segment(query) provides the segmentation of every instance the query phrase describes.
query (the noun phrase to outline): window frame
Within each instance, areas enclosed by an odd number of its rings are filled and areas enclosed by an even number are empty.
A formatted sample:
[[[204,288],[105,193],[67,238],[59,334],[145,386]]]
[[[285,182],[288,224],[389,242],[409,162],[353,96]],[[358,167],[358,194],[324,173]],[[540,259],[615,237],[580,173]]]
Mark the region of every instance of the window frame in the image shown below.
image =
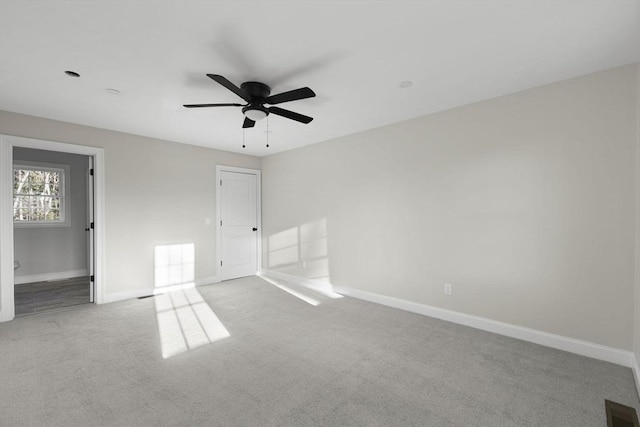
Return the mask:
[[[15,202],[16,193],[15,192],[15,170],[18,169],[40,171],[49,171],[61,173],[61,178],[62,183],[59,187],[60,209],[60,216],[62,219],[58,221],[19,221],[13,220],[14,227],[21,228],[37,228],[60,227],[70,227],[71,223],[70,206],[71,206],[70,197],[70,166],[66,164],[49,163],[28,161],[24,160],[14,160],[12,169],[13,201]],[[12,209],[12,216],[14,214]]]

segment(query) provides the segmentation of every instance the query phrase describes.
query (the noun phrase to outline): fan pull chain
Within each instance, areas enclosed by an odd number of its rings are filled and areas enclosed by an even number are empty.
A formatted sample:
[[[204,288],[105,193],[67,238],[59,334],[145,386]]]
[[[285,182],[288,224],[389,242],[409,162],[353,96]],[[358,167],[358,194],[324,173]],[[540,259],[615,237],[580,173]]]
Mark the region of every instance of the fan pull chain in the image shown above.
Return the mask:
[[[243,127],[243,141],[242,148],[246,148],[245,141],[245,130]]]
[[[266,131],[267,136],[267,140],[266,147],[269,148],[269,119],[267,115],[266,120],[267,133]]]

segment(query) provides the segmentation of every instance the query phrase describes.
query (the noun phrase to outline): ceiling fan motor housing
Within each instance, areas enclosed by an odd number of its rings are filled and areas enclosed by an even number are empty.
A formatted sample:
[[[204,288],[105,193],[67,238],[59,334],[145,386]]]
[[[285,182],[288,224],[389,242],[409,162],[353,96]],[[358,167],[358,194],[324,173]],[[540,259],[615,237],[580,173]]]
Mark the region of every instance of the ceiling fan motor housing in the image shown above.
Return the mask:
[[[249,105],[243,108],[242,111],[245,116],[251,120],[256,121],[264,119],[269,113],[268,109],[262,105],[266,102],[266,98],[270,95],[270,87],[264,83],[251,81],[249,82],[245,82],[241,84],[241,89],[250,97]]]
[[[260,101],[262,104],[270,94],[270,87],[264,83],[258,82],[249,81],[241,84],[241,88],[244,92],[248,94],[252,101]]]

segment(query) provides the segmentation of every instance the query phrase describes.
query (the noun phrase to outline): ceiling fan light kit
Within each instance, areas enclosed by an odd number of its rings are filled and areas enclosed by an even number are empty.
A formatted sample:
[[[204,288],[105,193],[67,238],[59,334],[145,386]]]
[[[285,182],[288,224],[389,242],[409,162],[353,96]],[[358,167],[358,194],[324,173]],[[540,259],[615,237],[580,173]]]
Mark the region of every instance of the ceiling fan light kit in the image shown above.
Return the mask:
[[[234,84],[223,76],[214,74],[207,74],[208,77],[226,88],[244,100],[247,104],[229,103],[203,104],[185,104],[184,107],[189,108],[228,107],[242,107],[242,112],[245,116],[242,128],[245,129],[254,127],[256,121],[266,118],[269,114],[273,114],[308,125],[314,118],[278,107],[266,107],[265,104],[272,105],[314,97],[317,96],[310,88],[306,87],[289,91],[274,95],[270,95],[272,89],[267,85],[260,82],[251,81],[242,83],[239,87]]]
[[[266,118],[269,112],[265,107],[254,105],[256,106],[249,105],[251,106],[243,107],[242,111],[246,118],[255,122]]]

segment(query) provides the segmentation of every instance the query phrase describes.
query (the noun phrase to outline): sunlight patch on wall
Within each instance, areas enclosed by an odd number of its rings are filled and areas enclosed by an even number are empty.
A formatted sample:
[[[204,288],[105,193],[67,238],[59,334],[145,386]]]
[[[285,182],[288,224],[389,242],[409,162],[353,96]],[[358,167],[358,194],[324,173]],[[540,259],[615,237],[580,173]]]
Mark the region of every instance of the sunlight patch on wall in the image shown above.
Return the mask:
[[[329,256],[327,222],[326,217],[317,220],[308,222],[270,235],[266,241],[265,264],[267,268],[277,271],[319,281],[330,282],[329,265]]]
[[[154,256],[155,278],[154,283],[156,288],[193,282],[195,274],[195,245],[191,243],[183,244],[159,245],[155,246]]]
[[[319,276],[317,277],[313,277],[309,280],[305,280],[302,285],[306,288],[311,290],[324,296],[332,299],[336,299],[343,298],[343,296],[333,291],[333,287],[329,281],[329,276]]]
[[[195,288],[188,288],[157,295],[154,299],[161,344],[162,355],[165,359],[198,347],[226,338],[231,335],[210,307]]]
[[[299,227],[300,243],[300,259],[302,260],[303,276],[309,279],[330,283],[327,222],[326,217],[318,220],[303,224]]]
[[[286,265],[298,262],[299,258],[298,229],[299,228],[295,227],[269,236],[268,241],[269,252],[268,267],[271,268],[283,265]]]

